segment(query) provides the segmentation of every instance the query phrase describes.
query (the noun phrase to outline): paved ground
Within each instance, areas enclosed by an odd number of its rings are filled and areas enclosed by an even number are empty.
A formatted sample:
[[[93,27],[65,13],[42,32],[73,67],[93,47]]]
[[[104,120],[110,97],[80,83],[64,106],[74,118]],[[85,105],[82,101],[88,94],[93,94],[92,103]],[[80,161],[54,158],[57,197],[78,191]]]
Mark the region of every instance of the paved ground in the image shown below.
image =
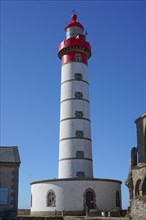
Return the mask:
[[[96,217],[80,216],[81,217],[76,216],[72,216],[56,217],[34,217],[29,215],[27,216],[19,216],[15,219],[20,220],[129,220],[128,218],[120,217]]]
[[[128,218],[120,217],[90,217],[86,216],[82,217],[76,217],[66,216],[65,215],[64,220],[130,220]]]

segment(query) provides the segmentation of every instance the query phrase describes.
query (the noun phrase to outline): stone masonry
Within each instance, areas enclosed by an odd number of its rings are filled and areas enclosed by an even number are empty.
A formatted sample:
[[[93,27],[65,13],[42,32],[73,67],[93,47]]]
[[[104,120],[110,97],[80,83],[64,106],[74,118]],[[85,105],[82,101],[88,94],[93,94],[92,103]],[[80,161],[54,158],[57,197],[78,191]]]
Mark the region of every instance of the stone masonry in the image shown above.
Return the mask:
[[[146,114],[144,114],[135,121],[137,128],[137,147],[133,147],[131,150],[131,165],[128,177],[125,183],[126,183],[127,186],[129,190],[130,206],[130,219],[135,220],[146,220]]]
[[[19,173],[20,159],[18,149],[17,147],[12,147],[0,146],[0,215],[2,219],[10,220],[14,218],[17,214],[18,202],[18,185]]]

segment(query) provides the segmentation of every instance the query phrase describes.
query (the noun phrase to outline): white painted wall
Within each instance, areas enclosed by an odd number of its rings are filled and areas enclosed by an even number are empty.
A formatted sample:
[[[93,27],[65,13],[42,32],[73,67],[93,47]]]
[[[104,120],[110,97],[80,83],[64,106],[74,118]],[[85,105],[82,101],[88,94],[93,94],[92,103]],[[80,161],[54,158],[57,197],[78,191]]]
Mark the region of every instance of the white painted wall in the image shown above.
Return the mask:
[[[118,182],[111,182],[107,180],[96,180],[92,179],[94,180],[66,180],[68,181],[63,180],[38,183],[32,184],[31,187],[32,199],[32,203],[31,212],[40,211],[53,211],[55,210],[60,211],[64,210],[69,211],[80,211],[84,210],[84,194],[86,190],[90,188],[91,189],[95,191],[96,195],[96,209],[99,210],[109,210],[113,209],[115,210],[119,210],[119,207],[116,207],[116,195],[117,189],[121,194],[121,184]],[[53,190],[55,192],[56,198],[56,206],[54,207],[46,207],[46,197],[49,190]]]
[[[62,142],[60,142],[60,146],[59,159],[67,158],[70,157],[74,157],[76,156],[76,152],[77,150],[80,151],[84,151],[84,156],[85,158],[89,157],[87,158],[92,158],[92,153],[91,142],[88,140],[84,140],[84,141],[81,139],[74,139],[72,140],[66,140]]]
[[[67,82],[63,84],[62,83],[61,90],[61,101],[72,98],[75,98],[75,92],[82,92],[83,96],[83,99],[89,100],[89,93],[88,89],[89,85],[81,81],[77,82],[78,81],[70,81],[68,82]]]
[[[90,113],[89,92],[88,75],[87,71],[88,71],[87,65],[79,62],[70,62],[62,66],[61,75],[61,94],[60,117],[60,134],[59,157],[59,178],[76,178],[77,172],[84,172],[85,177],[91,178],[93,177],[92,154],[92,150],[91,139],[91,130]],[[74,159],[77,151],[84,151],[84,159]],[[83,119],[75,118],[75,111],[83,111]],[[83,131],[83,138],[76,139],[76,131]],[[75,99],[75,92],[81,92],[83,96],[81,100],[79,99]],[[75,80],[75,73],[79,73],[82,74],[82,80]]]
[[[74,74],[77,73],[82,73],[82,77],[83,77],[82,79],[88,82],[88,69],[87,65],[84,64],[79,62],[71,62],[69,63],[68,63],[62,66],[61,73],[61,83],[62,83],[67,80],[74,79]]]
[[[79,130],[83,131],[85,139],[86,138],[92,139],[91,138],[91,129],[90,122],[85,120],[77,119],[73,119],[75,120],[66,120],[61,122],[60,125],[60,140],[64,138],[74,137],[76,136],[75,134],[77,130]]]
[[[91,178],[93,177],[93,173],[91,172],[93,172],[92,161],[84,159],[70,159],[68,160],[63,160],[59,161],[59,172],[60,178],[71,178],[75,177],[73,178],[78,178],[77,176],[77,172],[84,172],[85,177],[87,178]]]
[[[62,120],[66,118],[75,117],[75,111],[82,111],[83,113],[83,118],[84,118],[90,119],[90,111],[89,104],[88,102],[84,102],[79,100],[75,101],[77,100],[71,100],[69,101],[68,101],[61,103],[60,114],[60,120]]]

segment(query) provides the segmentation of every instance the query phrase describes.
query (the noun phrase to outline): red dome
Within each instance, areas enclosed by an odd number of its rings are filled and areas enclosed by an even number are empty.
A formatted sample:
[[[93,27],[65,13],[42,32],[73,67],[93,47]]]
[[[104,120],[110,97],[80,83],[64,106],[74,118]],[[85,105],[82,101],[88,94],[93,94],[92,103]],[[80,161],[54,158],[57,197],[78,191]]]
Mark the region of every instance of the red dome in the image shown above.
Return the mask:
[[[84,28],[82,24],[76,21],[77,17],[76,13],[75,15],[74,13],[72,16],[72,19],[70,23],[65,27],[65,32],[66,30],[66,29],[72,26],[76,26],[82,28],[80,29],[84,30]]]

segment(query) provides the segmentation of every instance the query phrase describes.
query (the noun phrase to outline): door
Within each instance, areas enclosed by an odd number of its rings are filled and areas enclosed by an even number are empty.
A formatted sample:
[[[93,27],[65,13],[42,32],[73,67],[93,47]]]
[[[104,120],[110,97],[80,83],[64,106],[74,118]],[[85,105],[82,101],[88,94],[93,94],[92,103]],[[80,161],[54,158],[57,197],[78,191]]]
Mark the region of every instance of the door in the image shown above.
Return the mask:
[[[86,204],[89,209],[94,209],[94,197],[93,192],[89,191],[86,193]]]

